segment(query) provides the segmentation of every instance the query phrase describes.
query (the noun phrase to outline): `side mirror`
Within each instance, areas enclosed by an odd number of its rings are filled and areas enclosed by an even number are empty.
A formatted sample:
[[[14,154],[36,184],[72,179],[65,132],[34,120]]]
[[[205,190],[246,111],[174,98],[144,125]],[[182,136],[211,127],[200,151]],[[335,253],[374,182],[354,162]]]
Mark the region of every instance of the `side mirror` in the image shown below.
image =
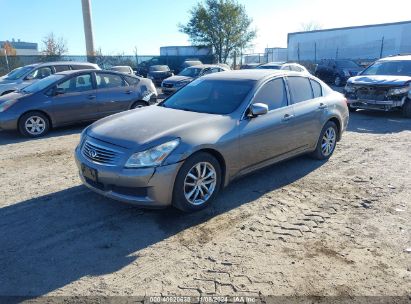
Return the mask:
[[[35,78],[31,75],[29,75],[25,77],[25,80],[32,80]]]
[[[268,113],[268,107],[266,104],[262,103],[255,103],[257,104],[252,104],[249,109],[249,113],[248,116],[251,117],[255,117],[263,115]]]
[[[54,96],[62,95],[65,94],[65,90],[62,88],[55,88],[54,91]]]

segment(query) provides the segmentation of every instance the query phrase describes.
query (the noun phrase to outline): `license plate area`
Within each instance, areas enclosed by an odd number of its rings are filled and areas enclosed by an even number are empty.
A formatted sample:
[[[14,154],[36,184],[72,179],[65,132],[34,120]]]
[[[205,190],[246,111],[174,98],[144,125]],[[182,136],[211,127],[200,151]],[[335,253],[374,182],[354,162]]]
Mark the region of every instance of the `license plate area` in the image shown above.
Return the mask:
[[[98,182],[98,171],[95,169],[89,167],[83,164],[81,164],[81,170],[82,174],[84,177],[89,179],[94,182]]]

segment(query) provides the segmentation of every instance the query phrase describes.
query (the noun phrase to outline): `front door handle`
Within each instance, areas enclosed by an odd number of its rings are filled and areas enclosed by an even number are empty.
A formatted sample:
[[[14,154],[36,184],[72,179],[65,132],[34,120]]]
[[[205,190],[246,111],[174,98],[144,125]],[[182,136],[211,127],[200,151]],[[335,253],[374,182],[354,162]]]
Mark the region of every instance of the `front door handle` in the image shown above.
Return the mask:
[[[318,108],[319,109],[326,109],[328,106],[326,104],[322,103],[321,102]]]
[[[92,100],[96,98],[96,96],[94,95],[88,95],[88,99]]]
[[[290,114],[285,114],[282,120],[285,121],[287,121],[293,118],[295,116]]]

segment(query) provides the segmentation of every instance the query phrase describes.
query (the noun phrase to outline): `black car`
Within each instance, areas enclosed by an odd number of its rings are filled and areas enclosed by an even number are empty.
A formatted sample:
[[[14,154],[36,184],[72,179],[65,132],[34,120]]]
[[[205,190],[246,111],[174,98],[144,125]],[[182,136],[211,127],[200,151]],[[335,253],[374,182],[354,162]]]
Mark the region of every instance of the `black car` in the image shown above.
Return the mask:
[[[172,76],[174,76],[173,71],[171,71],[169,67],[166,65],[155,65],[150,67],[148,72],[147,74],[147,78],[151,79],[156,86],[160,86],[163,80]]]
[[[157,101],[157,92],[151,80],[116,72],[100,70],[84,70],[80,71],[67,71],[54,74],[36,82],[20,90],[0,97],[0,130],[18,130],[24,135],[31,137],[39,137],[44,135],[52,128],[87,121],[97,120],[115,113],[148,105]]]
[[[328,83],[334,84],[336,86],[340,86],[344,85],[349,78],[357,75],[361,70],[362,72],[362,67],[355,62],[351,60],[322,60],[318,65],[315,72],[315,76]]]
[[[388,111],[391,110],[401,110],[405,117],[411,118],[411,55],[406,56],[396,56],[384,58],[377,61],[371,65],[357,76],[349,79],[345,87],[344,92],[348,102],[349,108],[352,112],[358,109],[368,109]]]

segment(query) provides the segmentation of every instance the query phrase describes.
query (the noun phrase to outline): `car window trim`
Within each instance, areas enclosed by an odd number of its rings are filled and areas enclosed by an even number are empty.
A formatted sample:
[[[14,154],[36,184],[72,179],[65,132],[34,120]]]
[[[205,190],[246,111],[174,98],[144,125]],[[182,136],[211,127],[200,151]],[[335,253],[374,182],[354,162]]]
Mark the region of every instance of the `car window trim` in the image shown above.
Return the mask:
[[[246,114],[247,111],[250,107],[253,102],[255,97],[264,85],[271,81],[273,81],[277,79],[282,79],[283,83],[285,87],[287,98],[287,105],[288,106],[275,109],[273,109],[267,112],[267,114],[277,110],[292,106],[290,102],[290,95],[287,84],[285,80],[286,76],[276,76],[272,78],[270,78],[266,80],[262,83],[259,86],[254,92],[252,96],[251,95],[250,100],[247,105],[243,111],[241,116],[240,121],[246,120],[249,118]]]

